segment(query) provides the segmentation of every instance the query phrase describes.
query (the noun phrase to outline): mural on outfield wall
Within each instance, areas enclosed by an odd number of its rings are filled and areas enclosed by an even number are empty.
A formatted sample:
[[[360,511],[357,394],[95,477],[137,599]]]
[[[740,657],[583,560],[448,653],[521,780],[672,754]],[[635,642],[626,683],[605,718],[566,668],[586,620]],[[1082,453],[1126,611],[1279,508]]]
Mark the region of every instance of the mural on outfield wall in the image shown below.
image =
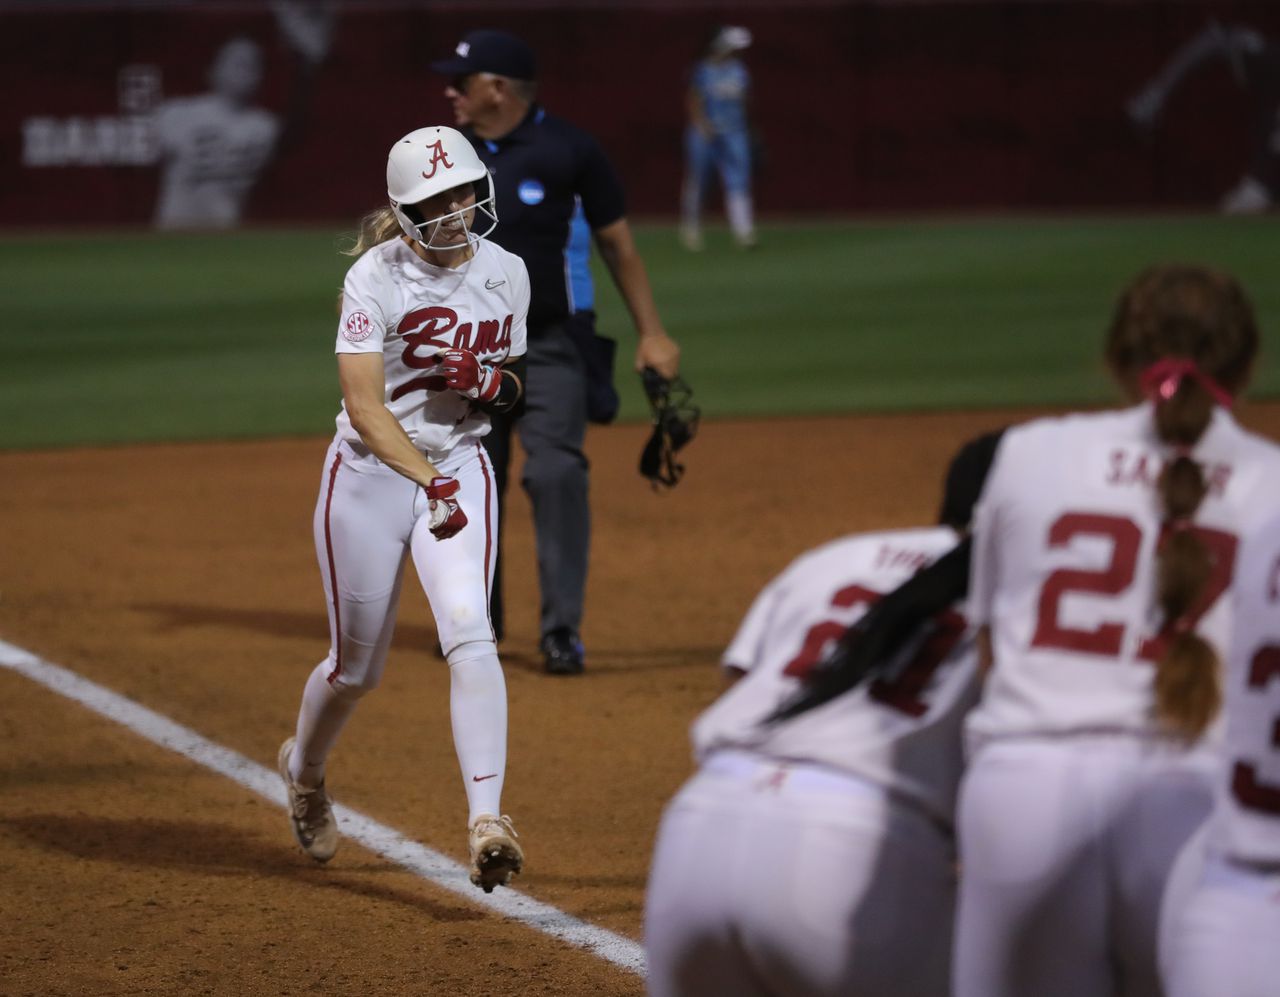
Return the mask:
[[[1270,0],[1184,0],[880,0],[862,5],[811,1],[742,7],[657,0],[568,4],[561,9],[515,0],[474,11],[464,5],[338,4],[337,0],[274,0],[262,5],[190,1],[180,4],[0,0],[9,55],[0,70],[0,226],[117,225],[213,230],[248,224],[349,223],[374,206],[389,144],[411,127],[452,120],[442,81],[428,70],[471,27],[500,27],[524,36],[540,55],[542,103],[595,134],[624,178],[631,216],[671,216],[680,200],[688,67],[726,10],[751,34],[753,134],[767,154],[752,193],[761,215],[969,210],[1150,209],[1273,211],[1280,193],[1280,5]],[[806,183],[791,183],[793,163],[805,164]]]
[[[280,111],[257,105],[266,60],[262,45],[247,36],[231,37],[221,44],[208,67],[206,92],[183,96],[165,96],[163,68],[155,64],[126,64],[118,70],[116,84],[118,105],[116,114],[60,117],[33,115],[22,120],[21,165],[27,169],[106,166],[156,167],[159,171],[159,186],[152,218],[159,229],[223,229],[238,226],[250,191],[277,154],[300,138],[310,95],[310,80],[328,54],[336,12],[336,4],[277,0],[269,5],[283,40],[295,56],[292,89],[285,107]]]
[[[1239,102],[1247,107],[1250,134],[1243,175],[1220,199],[1220,210],[1232,214],[1255,214],[1267,211],[1280,202],[1280,39],[1269,39],[1249,24],[1225,24],[1214,18],[1203,29],[1176,50],[1147,85],[1127,102],[1126,110],[1136,126],[1149,132],[1158,128],[1161,117],[1177,90],[1199,75],[1201,69],[1216,62],[1225,64],[1239,90]]]

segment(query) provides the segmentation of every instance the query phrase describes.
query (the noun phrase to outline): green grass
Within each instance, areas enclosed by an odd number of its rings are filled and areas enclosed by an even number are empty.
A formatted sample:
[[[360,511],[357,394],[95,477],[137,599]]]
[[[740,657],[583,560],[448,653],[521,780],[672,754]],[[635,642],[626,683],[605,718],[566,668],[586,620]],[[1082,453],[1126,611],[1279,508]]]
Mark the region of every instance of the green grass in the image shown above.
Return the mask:
[[[1255,298],[1266,339],[1280,320],[1280,231],[1272,218],[1164,217],[854,222],[765,226],[757,252],[737,252],[720,229],[709,233],[707,250],[694,256],[680,249],[669,226],[636,226],[667,330],[682,344],[684,372],[706,417],[1097,402],[1115,397],[1098,361],[1101,337],[1114,296],[1129,276],[1149,262],[1172,259],[1206,261],[1237,273]],[[0,297],[9,307],[0,334],[0,448],[330,432],[339,399],[332,351],[336,322],[334,299],[349,260],[336,252],[347,234],[336,229],[197,236],[80,234],[0,238]],[[630,372],[634,337],[619,298],[599,271],[600,331],[617,336],[624,420],[646,417],[638,380]],[[1280,394],[1280,362],[1265,350],[1253,395]]]

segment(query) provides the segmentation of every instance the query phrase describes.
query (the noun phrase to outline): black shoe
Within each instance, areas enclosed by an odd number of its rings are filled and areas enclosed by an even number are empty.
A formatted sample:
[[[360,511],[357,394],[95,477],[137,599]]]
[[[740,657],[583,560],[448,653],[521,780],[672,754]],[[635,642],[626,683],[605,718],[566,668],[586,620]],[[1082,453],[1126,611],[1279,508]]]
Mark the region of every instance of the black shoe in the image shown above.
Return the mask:
[[[566,629],[558,629],[542,637],[541,647],[544,654],[545,669],[550,675],[572,675],[581,674],[584,669],[584,651],[583,644],[573,632]]]

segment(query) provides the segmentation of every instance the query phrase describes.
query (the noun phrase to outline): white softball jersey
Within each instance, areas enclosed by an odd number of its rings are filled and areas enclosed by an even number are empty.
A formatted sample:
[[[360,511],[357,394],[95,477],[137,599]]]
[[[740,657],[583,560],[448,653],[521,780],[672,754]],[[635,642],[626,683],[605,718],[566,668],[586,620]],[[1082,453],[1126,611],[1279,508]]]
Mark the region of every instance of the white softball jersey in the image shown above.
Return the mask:
[[[1128,409],[1037,420],[1006,432],[975,514],[970,613],[974,624],[991,627],[994,662],[979,706],[970,714],[968,727],[977,741],[1000,736],[1125,732],[1154,735],[1153,676],[1162,641],[1160,612],[1154,602],[1155,554],[1164,520],[1156,480],[1172,449],[1157,438],[1150,403]],[[1209,427],[1190,453],[1201,465],[1210,488],[1193,519],[1193,528],[1210,549],[1215,562],[1194,628],[1224,656],[1231,628],[1231,599],[1222,597],[1231,581],[1240,549],[1239,537],[1271,513],[1280,494],[1280,447],[1242,429],[1226,411],[1216,408]]]
[[[1225,791],[1220,795],[1214,819],[1215,844],[1220,852],[1242,862],[1269,865],[1280,874],[1280,517],[1271,519],[1260,531],[1247,537],[1233,591],[1237,604],[1236,625],[1225,678]]]
[[[447,455],[460,441],[481,437],[489,431],[489,418],[467,399],[449,388],[437,370],[439,352],[456,348],[469,349],[485,364],[496,366],[526,354],[529,281],[523,260],[486,240],[479,243],[473,258],[454,270],[425,262],[399,237],[372,247],[355,262],[346,275],[335,353],[382,353],[384,365],[385,403],[413,441],[433,463]],[[336,419],[338,437],[352,444],[361,444],[344,407]]]
[[[953,610],[942,613],[927,639],[909,650],[914,659],[893,686],[879,681],[786,722],[766,727],[759,722],[798,691],[804,676],[879,596],[893,589],[956,544],[958,535],[946,527],[856,535],[831,542],[799,557],[760,592],[722,658],[722,665],[748,673],[696,720],[691,731],[695,754],[701,762],[720,749],[744,749],[771,759],[812,763],[855,775],[915,804],[949,826],[961,767],[960,730],[963,715],[976,698],[976,654],[963,615]]]

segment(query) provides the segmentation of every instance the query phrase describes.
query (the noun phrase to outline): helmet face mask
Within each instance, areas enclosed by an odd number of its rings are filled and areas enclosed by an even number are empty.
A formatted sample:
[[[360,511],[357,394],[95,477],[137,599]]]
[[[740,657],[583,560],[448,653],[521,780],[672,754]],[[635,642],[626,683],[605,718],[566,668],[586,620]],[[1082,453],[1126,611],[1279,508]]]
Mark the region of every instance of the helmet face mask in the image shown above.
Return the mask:
[[[390,204],[404,233],[427,249],[447,251],[476,245],[497,226],[496,199],[491,175],[467,139],[457,130],[445,127],[429,127],[410,132],[393,146],[388,158],[387,171],[388,195]],[[418,206],[438,198],[433,208],[443,207],[452,209],[426,218]],[[465,241],[446,241],[442,238],[450,230],[465,233]],[[457,196],[445,199],[439,196],[455,191]]]
[[[459,192],[444,203],[448,206],[458,205],[457,209],[425,217],[420,202],[399,204],[393,200],[391,204],[403,231],[425,248],[438,251],[460,249],[467,245],[473,246],[493,231],[498,222],[491,179],[486,172],[483,190],[477,190],[478,183],[467,182],[451,189]],[[450,238],[449,233],[459,231],[465,234],[465,241]]]

